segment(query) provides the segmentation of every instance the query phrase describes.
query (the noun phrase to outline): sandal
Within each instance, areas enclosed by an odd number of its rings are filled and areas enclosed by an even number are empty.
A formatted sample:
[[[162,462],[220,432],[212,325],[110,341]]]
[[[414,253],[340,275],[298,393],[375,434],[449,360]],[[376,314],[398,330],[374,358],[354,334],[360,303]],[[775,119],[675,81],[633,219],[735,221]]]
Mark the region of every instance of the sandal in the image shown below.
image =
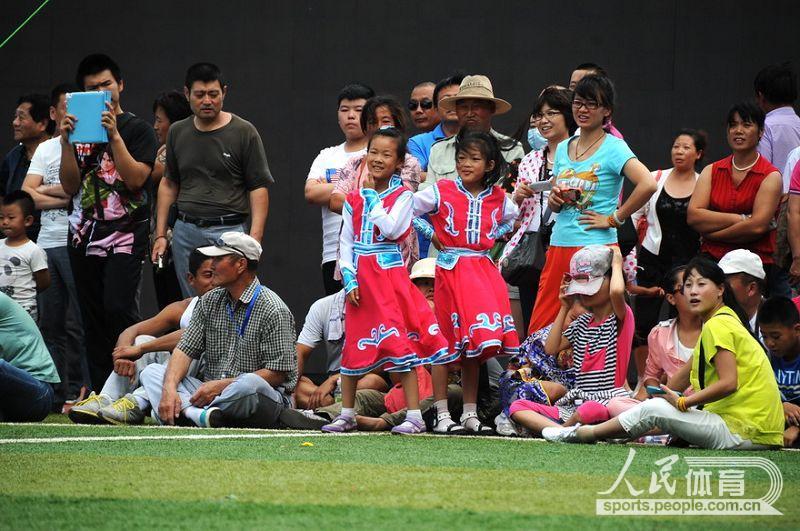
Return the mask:
[[[494,430],[489,426],[482,424],[478,419],[477,414],[473,413],[469,413],[461,416],[461,425],[464,429],[466,433],[478,435],[490,435],[494,434]],[[477,422],[477,426],[474,427],[474,429],[467,426],[467,421],[474,418]]]
[[[446,428],[442,429],[438,429],[439,422],[437,421],[433,428],[432,433],[439,435],[462,435],[468,432],[466,430],[461,424],[454,422]]]

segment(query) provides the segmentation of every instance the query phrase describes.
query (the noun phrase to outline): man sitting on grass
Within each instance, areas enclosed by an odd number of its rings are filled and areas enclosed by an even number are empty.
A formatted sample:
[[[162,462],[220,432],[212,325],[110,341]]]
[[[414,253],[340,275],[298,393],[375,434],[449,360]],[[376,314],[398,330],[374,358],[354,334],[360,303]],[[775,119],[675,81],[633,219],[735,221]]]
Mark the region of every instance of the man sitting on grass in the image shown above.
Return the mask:
[[[212,259],[195,250],[189,256],[188,283],[198,296],[192,297],[170,304],[154,317],[130,326],[120,334],[113,352],[114,370],[108,378],[99,394],[91,393],[89,397],[73,406],[68,415],[73,422],[81,424],[100,424],[105,422],[113,424],[142,424],[151,405],[144,389],[140,384],[141,373],[148,365],[166,363],[189,323],[194,309],[200,297],[212,288]],[[193,360],[187,373],[196,377],[202,370],[199,360]]]
[[[797,447],[800,440],[800,313],[792,301],[783,297],[773,297],[764,302],[758,314],[758,320],[764,342],[770,352],[770,360],[782,399],[785,418],[784,447]]]
[[[261,401],[276,412],[289,406],[289,397],[297,382],[294,320],[292,314],[278,295],[262,285],[256,276],[262,246],[254,238],[239,232],[222,233],[215,246],[199,248],[200,253],[213,258],[213,283],[217,287],[203,296],[196,305],[190,324],[184,332],[167,365],[150,365],[141,373],[141,380],[151,404],[158,404],[158,415],[162,423],[174,424],[183,420],[202,427],[217,427],[246,420],[256,414]],[[190,362],[204,355],[205,365],[202,380],[188,375]]]

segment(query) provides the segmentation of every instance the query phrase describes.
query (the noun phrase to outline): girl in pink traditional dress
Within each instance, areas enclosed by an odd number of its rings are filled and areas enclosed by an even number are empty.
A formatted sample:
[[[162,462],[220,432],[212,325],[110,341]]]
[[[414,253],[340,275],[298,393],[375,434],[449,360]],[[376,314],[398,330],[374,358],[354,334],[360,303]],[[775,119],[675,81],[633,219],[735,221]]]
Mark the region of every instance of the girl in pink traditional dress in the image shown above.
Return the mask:
[[[519,209],[495,183],[503,173],[504,162],[497,142],[491,134],[480,132],[468,132],[457,140],[456,168],[458,175],[456,180],[443,180],[414,196],[414,215],[430,214],[434,244],[442,250],[437,259],[435,294],[436,317],[449,344],[449,354],[433,361],[432,373],[437,412],[436,433],[491,433],[493,429],[480,423],[476,412],[479,365],[494,356],[517,354],[519,341],[511,313],[506,284],[488,254],[496,239],[511,230]],[[460,425],[451,419],[447,404],[448,363],[461,363],[464,407]]]
[[[413,434],[427,431],[419,407],[419,396],[415,367],[447,354],[447,343],[424,296],[411,282],[401,256],[399,244],[410,232],[413,213],[413,193],[403,186],[397,174],[404,158],[406,141],[395,128],[376,131],[368,143],[367,164],[369,172],[360,189],[353,190],[348,194],[343,210],[343,223],[340,241],[340,264],[347,297],[345,313],[345,343],[343,347],[341,369],[342,391],[342,413],[321,430],[338,434],[356,429],[355,410],[356,385],[360,376],[379,368],[399,373],[408,409],[405,422],[391,429],[395,434]]]

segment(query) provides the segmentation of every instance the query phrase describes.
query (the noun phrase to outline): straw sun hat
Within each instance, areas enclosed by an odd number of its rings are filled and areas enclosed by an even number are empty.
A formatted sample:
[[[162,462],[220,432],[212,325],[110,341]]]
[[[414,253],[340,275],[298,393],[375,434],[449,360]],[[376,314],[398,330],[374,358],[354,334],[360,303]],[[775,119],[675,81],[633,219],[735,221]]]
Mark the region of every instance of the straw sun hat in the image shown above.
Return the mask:
[[[461,99],[475,99],[491,101],[495,104],[495,115],[499,115],[508,112],[511,108],[511,104],[503,99],[494,97],[492,85],[488,77],[481,75],[469,75],[464,78],[459,87],[458,93],[453,96],[442,98],[439,102],[439,106],[446,111],[454,110],[457,101]]]

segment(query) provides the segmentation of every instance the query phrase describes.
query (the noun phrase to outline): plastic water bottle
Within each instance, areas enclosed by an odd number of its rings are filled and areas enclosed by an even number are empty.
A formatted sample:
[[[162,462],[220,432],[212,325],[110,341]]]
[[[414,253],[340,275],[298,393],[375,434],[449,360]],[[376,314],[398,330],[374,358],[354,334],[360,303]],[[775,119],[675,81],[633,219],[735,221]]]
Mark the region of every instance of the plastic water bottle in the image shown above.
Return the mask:
[[[638,442],[643,444],[656,445],[665,445],[668,443],[670,435],[663,434],[661,435],[648,435],[640,438]]]
[[[341,377],[340,376],[337,380],[335,388],[333,394],[335,403],[338,403],[342,401],[341,379]]]

